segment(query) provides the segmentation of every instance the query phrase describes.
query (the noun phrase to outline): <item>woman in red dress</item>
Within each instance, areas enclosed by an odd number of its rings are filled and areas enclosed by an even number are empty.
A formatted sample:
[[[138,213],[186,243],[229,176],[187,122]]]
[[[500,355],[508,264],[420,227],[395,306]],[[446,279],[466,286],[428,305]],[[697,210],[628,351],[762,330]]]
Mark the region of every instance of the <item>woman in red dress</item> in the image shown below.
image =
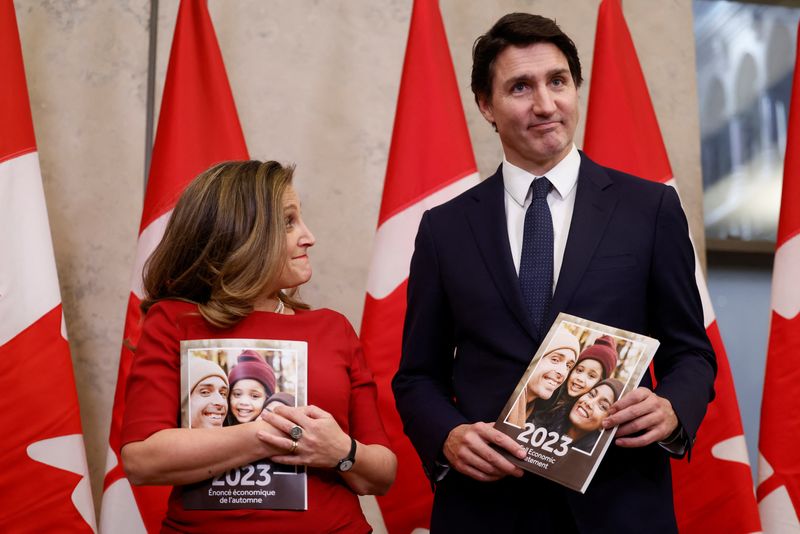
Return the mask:
[[[129,479],[134,484],[174,486],[162,530],[166,532],[371,532],[356,495],[385,493],[395,479],[396,463],[378,413],[375,385],[353,328],[341,314],[327,309],[311,310],[296,296],[296,288],[311,279],[308,251],[315,239],[303,221],[299,199],[291,184],[293,169],[274,162],[247,161],[222,163],[200,174],[187,188],[174,209],[163,238],[146,265],[144,279],[143,328],[127,386],[126,407],[122,433],[122,460]],[[308,406],[294,407],[280,405],[249,422],[215,428],[182,428],[177,414],[181,413],[180,340],[214,339],[279,339],[305,341],[308,345]],[[202,510],[184,508],[182,486],[201,482],[261,459],[307,467],[307,509],[303,511],[250,509]]]

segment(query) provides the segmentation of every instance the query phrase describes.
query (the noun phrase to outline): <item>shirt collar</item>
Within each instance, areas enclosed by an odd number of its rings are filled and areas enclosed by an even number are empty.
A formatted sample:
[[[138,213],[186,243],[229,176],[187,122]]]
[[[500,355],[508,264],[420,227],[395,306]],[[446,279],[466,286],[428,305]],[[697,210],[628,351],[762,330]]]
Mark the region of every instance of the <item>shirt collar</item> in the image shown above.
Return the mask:
[[[562,199],[568,195],[577,182],[581,159],[577,149],[573,143],[569,153],[554,167],[547,172],[546,176]],[[533,180],[538,177],[512,164],[504,156],[502,172],[505,191],[515,200],[518,205],[523,206]]]

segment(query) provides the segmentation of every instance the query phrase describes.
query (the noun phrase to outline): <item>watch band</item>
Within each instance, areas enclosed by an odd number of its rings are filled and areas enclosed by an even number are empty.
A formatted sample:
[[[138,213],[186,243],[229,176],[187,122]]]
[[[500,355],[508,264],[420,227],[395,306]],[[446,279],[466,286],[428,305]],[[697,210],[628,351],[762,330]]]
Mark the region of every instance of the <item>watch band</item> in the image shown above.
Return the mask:
[[[351,437],[351,447],[349,452],[347,456],[338,461],[336,468],[340,472],[346,472],[352,469],[355,462],[356,444],[356,440]]]

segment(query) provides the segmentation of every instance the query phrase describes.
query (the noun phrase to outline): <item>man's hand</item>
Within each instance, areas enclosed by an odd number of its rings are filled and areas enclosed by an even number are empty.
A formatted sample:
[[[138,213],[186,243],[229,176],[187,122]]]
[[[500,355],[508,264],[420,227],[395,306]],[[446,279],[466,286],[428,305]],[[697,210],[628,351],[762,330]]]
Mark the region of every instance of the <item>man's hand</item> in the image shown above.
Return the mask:
[[[472,424],[465,424],[455,427],[449,434],[443,446],[443,452],[451,467],[465,475],[480,481],[495,481],[509,474],[520,478],[523,474],[523,470],[513,464],[490,446],[492,444],[504,449],[520,459],[525,459],[525,449],[505,434],[495,429],[493,424],[479,422]]]
[[[647,388],[639,387],[623,397],[612,405],[609,410],[609,415],[603,423],[603,428],[611,428],[618,425],[616,444],[622,447],[641,447],[664,440],[672,434],[678,426],[679,422],[670,402]],[[638,437],[623,437],[639,432],[643,432]]]

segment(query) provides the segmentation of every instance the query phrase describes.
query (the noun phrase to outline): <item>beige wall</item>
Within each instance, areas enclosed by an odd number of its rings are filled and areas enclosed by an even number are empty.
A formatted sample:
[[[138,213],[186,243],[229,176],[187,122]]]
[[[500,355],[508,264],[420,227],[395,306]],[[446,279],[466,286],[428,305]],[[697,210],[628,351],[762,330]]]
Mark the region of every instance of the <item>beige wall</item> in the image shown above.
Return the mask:
[[[121,335],[142,199],[143,184],[149,3],[144,0],[106,2],[99,0],[15,0],[65,310],[70,337],[95,497],[100,495]],[[375,229],[411,9],[411,0],[210,0],[210,7],[251,156],[297,163],[297,183],[309,224],[318,238],[312,257],[316,273],[303,294],[312,304],[340,309],[359,327],[372,239]],[[667,2],[625,0],[624,7],[672,163],[695,234],[702,237],[698,126],[690,0]],[[598,0],[440,1],[477,162],[483,177],[492,172],[502,155],[496,135],[477,113],[469,89],[470,51],[472,40],[508,11],[530,11],[554,17],[578,44],[587,81],[581,92],[583,114],[588,94]],[[161,0],[158,22],[157,91],[160,99],[178,1]],[[582,121],[576,141],[582,141]]]

